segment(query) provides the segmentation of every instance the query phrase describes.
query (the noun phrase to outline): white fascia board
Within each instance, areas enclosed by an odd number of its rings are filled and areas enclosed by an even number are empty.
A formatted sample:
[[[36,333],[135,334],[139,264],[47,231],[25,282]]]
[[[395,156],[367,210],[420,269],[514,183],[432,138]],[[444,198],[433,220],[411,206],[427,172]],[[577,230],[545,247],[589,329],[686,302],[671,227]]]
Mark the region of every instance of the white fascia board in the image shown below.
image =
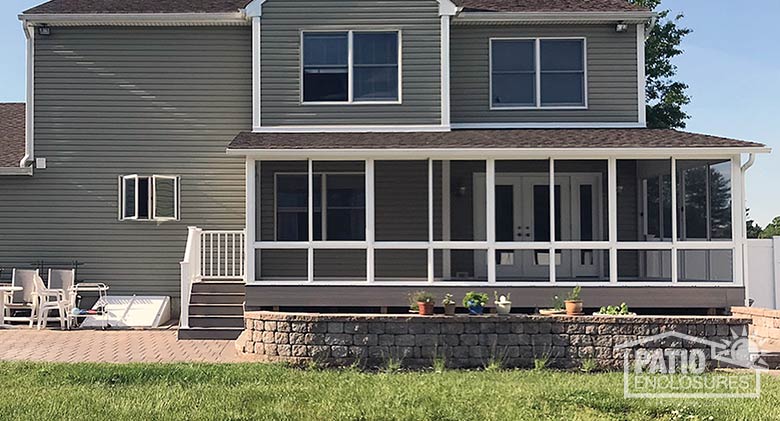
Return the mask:
[[[255,157],[260,160],[276,160],[301,159],[305,157],[312,159],[341,160],[374,158],[379,159],[421,159],[425,158],[438,159],[484,159],[491,158],[504,160],[509,159],[553,158],[560,159],[605,159],[609,157],[628,159],[667,159],[671,157],[697,158],[697,159],[729,157],[741,153],[770,153],[772,149],[764,147],[721,147],[705,148],[700,148],[448,148],[439,148],[347,149],[227,149],[226,155]]]
[[[111,13],[65,14],[19,14],[19,19],[30,24],[46,24],[52,26],[74,26],[97,25],[109,26],[113,25],[130,26],[171,26],[246,25],[250,24],[243,11],[228,13],[141,13],[137,14]]]
[[[638,122],[555,122],[551,123],[451,123],[451,129],[569,129],[618,128],[645,128],[645,125]]]
[[[507,22],[516,23],[534,23],[538,24],[549,23],[589,23],[593,24],[600,23],[643,23],[652,19],[656,14],[649,11],[626,11],[624,12],[460,12],[453,20],[453,24],[465,23]]]
[[[254,127],[253,133],[347,133],[398,132],[449,132],[451,127],[438,125],[420,125],[398,126],[387,125],[389,126],[270,126]]]
[[[0,176],[33,176],[33,168],[30,166],[22,168],[18,167],[0,167]]]

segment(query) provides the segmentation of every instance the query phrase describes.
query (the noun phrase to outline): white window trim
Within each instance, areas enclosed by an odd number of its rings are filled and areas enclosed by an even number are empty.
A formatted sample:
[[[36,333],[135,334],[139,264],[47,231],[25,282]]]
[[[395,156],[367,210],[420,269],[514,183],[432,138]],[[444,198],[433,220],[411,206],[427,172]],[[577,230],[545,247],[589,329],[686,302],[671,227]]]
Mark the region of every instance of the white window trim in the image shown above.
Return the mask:
[[[174,176],[154,175],[150,177],[151,187],[151,219],[157,221],[174,221],[180,219],[180,176]],[[174,189],[173,193],[174,197],[174,217],[163,217],[157,216],[157,193],[156,189],[157,185],[157,180],[169,180],[174,182]]]
[[[355,30],[339,29],[313,29],[301,30],[299,36],[299,101],[300,105],[393,105],[398,105],[402,104],[403,85],[402,68],[402,31],[399,29],[389,29],[373,28],[371,29],[359,29]],[[347,33],[348,37],[348,101],[304,101],[304,35],[307,33],[330,33]],[[397,35],[397,47],[398,52],[397,67],[398,87],[397,100],[362,101],[354,99],[354,85],[353,41],[355,32],[360,33],[383,32],[395,32]]]
[[[587,41],[587,37],[489,37],[488,55],[489,77],[489,101],[488,105],[490,110],[504,111],[521,110],[587,110],[589,107],[588,70]],[[548,106],[542,105],[541,96],[541,50],[540,46],[542,40],[581,40],[583,47],[583,85],[584,105],[560,106]],[[535,71],[536,75],[535,84],[536,105],[532,106],[497,106],[493,104],[493,62],[492,58],[493,44],[494,39],[496,41],[534,41],[535,65]]]
[[[312,242],[322,242],[327,241],[327,199],[325,193],[327,189],[327,176],[332,175],[361,175],[365,177],[365,173],[357,171],[318,171],[312,173],[312,181],[318,174],[320,177],[321,192],[322,196],[320,207],[321,231],[321,240],[314,240],[312,235]],[[278,240],[278,176],[307,176],[309,172],[283,172],[274,172],[273,200],[274,242],[285,243],[295,243],[295,241]],[[364,244],[366,240],[342,240],[341,242],[349,241]],[[313,202],[310,207],[314,210]]]
[[[180,176],[149,175],[149,176],[133,174],[118,177],[119,182],[118,191],[118,220],[123,221],[155,222],[178,221],[181,219],[180,210],[181,197]],[[155,179],[169,179],[174,180],[174,209],[175,217],[156,217],[156,186]],[[139,183],[140,179],[145,179],[148,184],[148,218],[142,219],[138,217],[139,209]],[[135,187],[134,191],[135,203],[134,215],[130,216],[125,216],[125,188],[126,180],[135,179]]]

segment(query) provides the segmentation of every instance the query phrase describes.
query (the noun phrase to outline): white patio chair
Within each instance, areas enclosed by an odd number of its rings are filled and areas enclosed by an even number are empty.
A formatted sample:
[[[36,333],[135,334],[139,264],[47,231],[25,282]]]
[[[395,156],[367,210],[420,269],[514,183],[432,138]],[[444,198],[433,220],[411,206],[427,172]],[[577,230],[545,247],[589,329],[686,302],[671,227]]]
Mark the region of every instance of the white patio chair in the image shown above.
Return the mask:
[[[38,330],[46,327],[48,319],[48,315],[51,310],[58,310],[58,317],[61,329],[66,329],[69,325],[69,319],[68,310],[70,306],[70,302],[64,290],[47,288],[40,276],[35,277],[36,292],[39,302],[37,310],[37,324]]]
[[[47,286],[49,290],[62,291],[65,304],[65,310],[64,315],[67,322],[66,324],[69,330],[71,326],[71,314],[72,310],[75,306],[76,298],[73,289],[76,279],[76,273],[75,269],[52,269],[50,268],[48,272]],[[50,320],[47,316],[46,321]]]
[[[10,303],[6,304],[6,308],[9,316],[6,320],[29,321],[29,327],[32,328],[36,319],[38,303],[36,283],[34,279],[39,278],[39,270],[17,269],[13,269],[11,286],[22,287],[22,290],[13,292]],[[30,310],[30,317],[16,317],[13,313],[19,310]]]

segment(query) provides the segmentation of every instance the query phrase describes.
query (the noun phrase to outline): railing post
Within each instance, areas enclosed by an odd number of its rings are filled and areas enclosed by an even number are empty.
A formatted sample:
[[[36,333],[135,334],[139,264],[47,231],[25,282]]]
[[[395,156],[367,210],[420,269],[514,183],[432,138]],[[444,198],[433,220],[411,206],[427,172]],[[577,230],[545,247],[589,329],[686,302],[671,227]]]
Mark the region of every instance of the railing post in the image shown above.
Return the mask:
[[[189,290],[191,285],[190,278],[191,280],[190,271],[190,264],[184,261],[180,263],[181,269],[181,289],[180,310],[179,325],[180,329],[189,329],[189,303],[190,299],[189,294]]]
[[[179,324],[181,329],[189,329],[189,307],[192,283],[194,279],[200,274],[200,237],[202,230],[191,225],[188,229],[188,234],[184,256],[183,260],[180,264],[181,273],[180,286],[180,320]]]

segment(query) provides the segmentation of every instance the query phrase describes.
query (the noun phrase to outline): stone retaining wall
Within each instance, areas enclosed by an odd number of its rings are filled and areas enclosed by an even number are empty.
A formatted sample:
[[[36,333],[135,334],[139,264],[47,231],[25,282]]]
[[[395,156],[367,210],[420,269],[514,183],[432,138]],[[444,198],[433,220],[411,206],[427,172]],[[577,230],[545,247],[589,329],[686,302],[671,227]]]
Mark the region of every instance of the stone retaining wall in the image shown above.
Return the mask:
[[[735,335],[742,336],[751,319],[731,317],[583,316],[579,317],[511,315],[458,316],[373,315],[264,312],[246,312],[245,317],[245,331],[237,341],[239,351],[260,356],[263,360],[343,366],[357,363],[367,366],[382,366],[392,359],[408,367],[430,366],[436,357],[442,357],[448,366],[458,368],[483,367],[495,360],[507,367],[533,367],[535,359],[549,358],[550,366],[565,368],[579,367],[583,359],[594,359],[601,368],[622,368],[624,351],[619,345],[667,332],[677,332],[717,342]],[[701,348],[710,353],[707,345],[684,340],[672,335],[639,346],[648,349]]]
[[[776,310],[748,307],[732,307],[732,314],[736,316],[751,318],[753,323],[749,326],[750,338],[757,347],[763,352],[769,352],[776,353],[780,352],[780,310]]]

